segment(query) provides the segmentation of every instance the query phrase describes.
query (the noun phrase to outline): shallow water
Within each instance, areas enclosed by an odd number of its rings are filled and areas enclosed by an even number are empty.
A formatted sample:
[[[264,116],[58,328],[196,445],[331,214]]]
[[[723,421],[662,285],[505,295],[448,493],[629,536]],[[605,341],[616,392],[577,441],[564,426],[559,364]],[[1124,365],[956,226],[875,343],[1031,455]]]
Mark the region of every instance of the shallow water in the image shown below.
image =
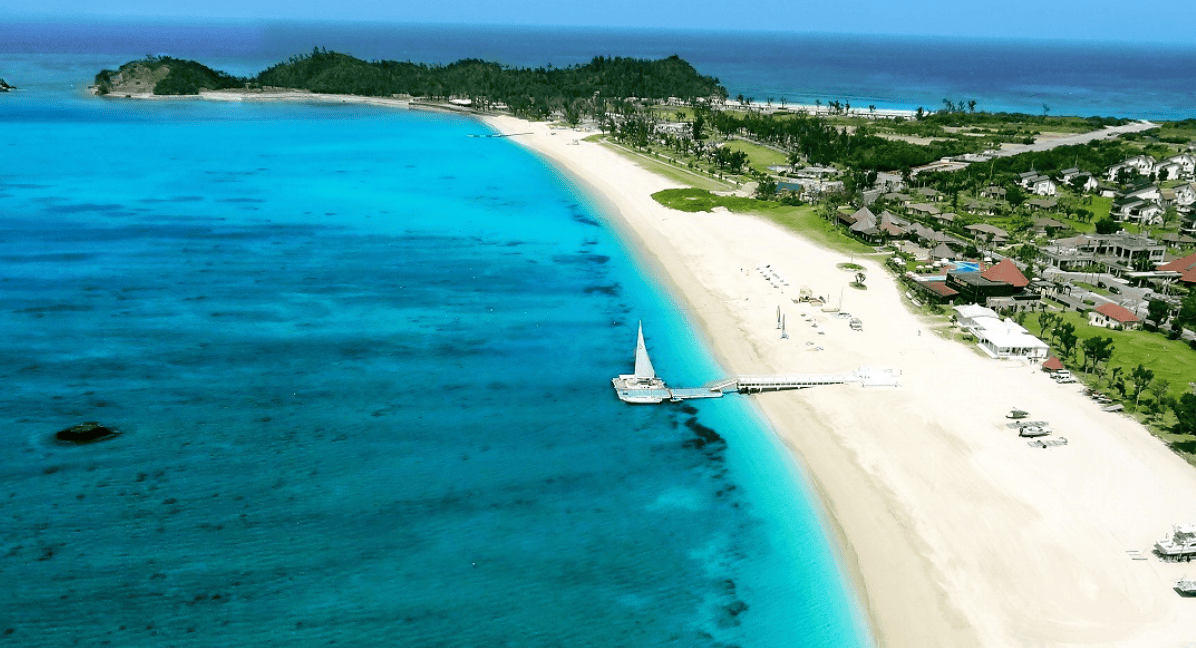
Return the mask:
[[[487,131],[474,121],[356,106],[246,106],[187,101],[146,105],[39,91],[0,104],[5,131],[0,188],[0,518],[1,631],[11,645],[324,645],[863,646],[866,633],[798,476],[747,402],[734,397],[693,407],[627,407],[615,399],[608,379],[629,368],[636,324],[642,317],[658,369],[674,384],[698,384],[722,376],[680,309],[643,277],[602,217],[552,170],[508,141],[467,136]],[[53,444],[54,430],[94,419],[123,432],[115,439],[77,448]]]

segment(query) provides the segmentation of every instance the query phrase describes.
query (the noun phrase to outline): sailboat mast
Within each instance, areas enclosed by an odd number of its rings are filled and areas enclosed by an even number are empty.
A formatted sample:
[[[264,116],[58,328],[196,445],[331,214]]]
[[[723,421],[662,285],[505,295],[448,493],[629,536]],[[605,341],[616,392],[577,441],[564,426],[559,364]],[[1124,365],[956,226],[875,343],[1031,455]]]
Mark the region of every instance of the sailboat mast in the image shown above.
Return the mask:
[[[635,353],[635,378],[649,379],[657,377],[655,371],[647,352],[642,330],[642,322],[640,322],[637,337],[637,341]]]

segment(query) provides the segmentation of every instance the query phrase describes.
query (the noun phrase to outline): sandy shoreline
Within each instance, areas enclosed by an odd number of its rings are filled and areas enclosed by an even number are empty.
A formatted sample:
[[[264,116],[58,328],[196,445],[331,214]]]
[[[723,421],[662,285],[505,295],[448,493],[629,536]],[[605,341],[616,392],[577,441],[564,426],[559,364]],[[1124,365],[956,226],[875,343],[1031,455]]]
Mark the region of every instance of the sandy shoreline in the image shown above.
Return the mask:
[[[1183,599],[1172,589],[1175,579],[1196,571],[1183,564],[1165,564],[1150,556],[1150,548],[1174,523],[1196,521],[1196,472],[1129,417],[1103,412],[1074,385],[1057,385],[1032,365],[991,360],[965,345],[941,338],[936,326],[905,310],[898,287],[873,259],[854,259],[866,267],[868,290],[846,288],[853,275],[835,267],[846,259],[755,217],[732,214],[688,214],[667,210],[649,197],[657,190],[675,185],[600,145],[581,141],[583,134],[508,117],[483,118],[582,182],[620,219],[616,224],[676,295],[688,301],[721,363],[732,373],[837,373],[868,365],[901,371],[900,388],[828,387],[754,397],[775,432],[803,468],[840,538],[842,555],[881,646],[960,646],[1129,647],[1192,646],[1196,633],[1196,600]],[[1071,442],[1063,448],[1034,449],[1005,427],[1005,414],[1014,405],[1049,423]],[[803,284],[836,302],[865,322],[862,333],[849,330],[846,321],[789,300]],[[394,100],[284,93],[266,100],[356,103],[408,107]],[[794,288],[783,294],[752,270],[767,262],[788,278]],[[790,324],[788,340],[777,340],[774,315],[781,304]],[[1141,552],[1147,560],[1133,560],[1128,551]]]
[[[1189,566],[1161,563],[1148,552],[1173,523],[1196,520],[1196,472],[1128,417],[1103,412],[1074,385],[1057,385],[1030,364],[992,361],[963,344],[943,339],[933,326],[905,309],[897,286],[873,259],[855,259],[867,267],[867,291],[845,288],[853,276],[835,265],[848,260],[755,217],[731,214],[687,214],[664,209],[649,194],[672,185],[600,145],[581,141],[578,133],[499,116],[486,120],[501,132],[532,133],[513,138],[587,184],[618,214],[624,229],[679,295],[689,301],[721,361],[734,373],[844,372],[863,365],[901,371],[900,388],[828,387],[754,397],[782,441],[796,455],[842,535],[844,559],[857,584],[879,642],[885,646],[1188,646],[1196,635],[1196,601],[1181,598],[1171,587]],[[1050,423],[1070,445],[1049,449],[1032,448],[1005,427],[1004,414],[1015,405]],[[851,331],[842,319],[790,300],[802,284],[828,297],[865,322],[863,332]],[[770,262],[794,287],[783,295],[752,269]],[[774,315],[779,304],[786,313],[791,338],[777,340]],[[1130,550],[1140,551],[1148,560],[1131,560]]]

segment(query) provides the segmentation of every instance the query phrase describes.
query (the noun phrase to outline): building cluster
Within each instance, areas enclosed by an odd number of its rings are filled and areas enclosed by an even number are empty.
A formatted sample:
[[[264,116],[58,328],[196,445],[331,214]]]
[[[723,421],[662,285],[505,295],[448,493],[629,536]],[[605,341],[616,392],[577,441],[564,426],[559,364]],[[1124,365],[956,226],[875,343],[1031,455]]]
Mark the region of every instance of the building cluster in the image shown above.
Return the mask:
[[[1119,192],[1110,187],[1102,187],[1102,195],[1113,198],[1110,216],[1116,220],[1154,226],[1164,224],[1167,209],[1174,209],[1176,214],[1184,219],[1186,230],[1196,231],[1192,221],[1196,195],[1196,156],[1190,153],[1181,153],[1162,160],[1145,155],[1134,156],[1110,167],[1106,172],[1106,180],[1123,184],[1137,184],[1132,190]]]

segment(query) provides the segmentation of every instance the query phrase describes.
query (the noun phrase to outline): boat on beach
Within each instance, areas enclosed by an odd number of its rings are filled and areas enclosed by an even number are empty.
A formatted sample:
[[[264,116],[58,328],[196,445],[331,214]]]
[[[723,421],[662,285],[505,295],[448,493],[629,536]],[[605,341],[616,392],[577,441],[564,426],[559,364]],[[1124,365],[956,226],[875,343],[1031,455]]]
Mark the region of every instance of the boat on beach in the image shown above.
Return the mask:
[[[1154,552],[1165,562],[1177,562],[1181,561],[1188,562],[1196,555],[1196,524],[1189,523],[1173,525],[1171,537],[1166,537],[1155,542]]]

